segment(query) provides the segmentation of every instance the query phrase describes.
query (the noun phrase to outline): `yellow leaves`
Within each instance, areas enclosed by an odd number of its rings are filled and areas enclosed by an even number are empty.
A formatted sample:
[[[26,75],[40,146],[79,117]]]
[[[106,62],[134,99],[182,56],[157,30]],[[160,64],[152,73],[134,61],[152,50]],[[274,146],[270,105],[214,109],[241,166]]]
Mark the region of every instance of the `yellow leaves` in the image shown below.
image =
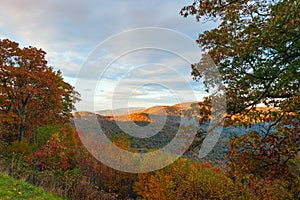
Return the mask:
[[[26,155],[30,154],[31,151],[30,148],[28,141],[25,139],[22,141],[14,141],[11,145],[10,147],[9,145],[9,151],[13,153],[24,155]]]
[[[139,175],[139,181],[136,182],[134,189],[138,195],[142,196],[146,199],[204,199],[227,199],[234,196],[233,192],[234,186],[233,182],[226,175],[221,172],[219,168],[211,167],[211,165],[201,165],[200,163],[196,163],[191,162],[186,159],[180,159],[163,169],[152,173]]]
[[[268,107],[255,107],[257,108],[247,109],[243,112],[236,114],[230,116],[227,123],[234,124],[242,124],[247,126],[261,122],[274,122],[283,112],[274,108]]]

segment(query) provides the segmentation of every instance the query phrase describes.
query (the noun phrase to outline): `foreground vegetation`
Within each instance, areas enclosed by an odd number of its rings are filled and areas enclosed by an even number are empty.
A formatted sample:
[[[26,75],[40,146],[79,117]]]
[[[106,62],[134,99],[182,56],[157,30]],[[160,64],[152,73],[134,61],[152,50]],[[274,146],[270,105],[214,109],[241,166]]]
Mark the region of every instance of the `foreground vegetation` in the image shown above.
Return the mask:
[[[202,56],[200,63],[192,65],[192,74],[195,79],[205,78],[205,84],[208,91],[211,87],[224,90],[227,98],[227,113],[224,125],[244,127],[248,134],[239,134],[229,140],[228,164],[223,170],[208,163],[194,162],[183,158],[160,170],[145,174],[130,174],[112,169],[97,161],[83,146],[80,139],[81,134],[92,134],[93,129],[76,131],[71,123],[71,111],[79,98],[74,88],[64,81],[60,72],[47,65],[44,51],[33,47],[21,48],[17,43],[6,39],[0,42],[0,170],[12,177],[23,180],[67,199],[130,199],[139,197],[146,199],[300,199],[300,130],[300,84],[299,80],[300,74],[300,40],[299,36],[300,18],[300,7],[297,1],[287,0],[247,0],[243,1],[195,0],[191,5],[183,8],[181,12],[183,16],[195,15],[198,20],[218,20],[222,23],[215,29],[202,33],[197,41],[214,60],[213,64],[207,55]],[[27,193],[33,187],[21,182],[15,183],[5,175],[1,175],[0,187],[4,187],[3,198],[10,198],[9,194],[16,198],[27,198]],[[217,92],[198,104],[201,106],[199,124],[209,123],[212,112],[211,99],[219,97]],[[114,137],[113,142],[125,150],[131,151],[131,141],[122,133],[119,137]],[[200,148],[206,136],[205,132],[198,131],[196,139],[189,150]],[[218,84],[212,72],[216,66],[219,71],[224,84]],[[263,129],[247,129],[258,123],[265,125]],[[260,104],[265,104],[268,109],[257,109]],[[39,190],[33,188],[33,194],[28,195],[35,195]]]
[[[58,200],[63,199],[59,197],[59,196],[47,193],[44,192],[43,189],[34,186],[23,181],[17,180],[10,177],[6,174],[0,173],[0,199],[4,200],[8,200],[12,199],[17,200],[27,199],[46,200]]]

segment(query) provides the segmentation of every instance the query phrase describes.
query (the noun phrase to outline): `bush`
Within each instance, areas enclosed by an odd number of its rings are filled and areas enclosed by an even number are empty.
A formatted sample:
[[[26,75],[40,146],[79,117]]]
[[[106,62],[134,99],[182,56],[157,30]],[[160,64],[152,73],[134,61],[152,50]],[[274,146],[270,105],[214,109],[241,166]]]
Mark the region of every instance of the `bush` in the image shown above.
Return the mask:
[[[209,164],[192,163],[186,159],[179,159],[173,164],[153,173],[143,174],[139,174],[139,181],[135,183],[134,189],[136,193],[146,199],[216,199],[231,199],[237,196],[236,186],[233,181],[229,178],[217,167],[213,167]]]
[[[17,154],[20,154],[26,156],[24,155],[28,155],[32,152],[31,151],[28,141],[25,139],[22,141],[17,141],[19,140],[12,142],[12,143],[9,147],[9,152]]]

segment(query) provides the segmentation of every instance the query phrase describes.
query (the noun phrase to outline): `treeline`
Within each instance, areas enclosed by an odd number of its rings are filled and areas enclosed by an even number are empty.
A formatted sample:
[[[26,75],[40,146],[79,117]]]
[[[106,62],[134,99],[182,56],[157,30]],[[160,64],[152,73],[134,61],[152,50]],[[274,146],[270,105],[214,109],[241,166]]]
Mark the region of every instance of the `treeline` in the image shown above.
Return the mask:
[[[0,129],[1,149],[0,168],[12,176],[26,180],[70,199],[124,199],[128,198],[161,199],[300,199],[300,112],[299,51],[300,3],[291,0],[265,1],[248,0],[244,1],[219,1],[195,0],[192,4],[184,7],[180,13],[185,17],[192,15],[198,20],[216,20],[221,22],[218,27],[200,34],[197,42],[214,60],[213,64],[207,55],[203,55],[199,63],[192,65],[192,75],[195,80],[205,79],[206,88],[224,92],[226,96],[227,112],[224,126],[250,127],[258,123],[264,123],[266,128],[248,130],[247,134],[238,135],[229,141],[228,163],[227,168],[222,170],[207,163],[192,162],[186,159],[180,159],[165,168],[146,174],[130,174],[114,170],[100,163],[89,154],[80,142],[78,134],[70,124],[70,113],[75,103],[79,98],[73,87],[63,81],[61,73],[53,70],[47,63],[44,51],[33,47],[20,48],[18,44],[9,40],[0,40]],[[217,92],[204,100],[205,107],[201,111],[202,118],[199,123],[206,123],[211,115],[211,100],[220,98]],[[121,134],[113,140],[120,147],[130,151],[131,143],[125,135]],[[205,133],[199,132],[190,149],[199,148],[205,138]],[[217,81],[214,72],[217,67],[222,84]],[[270,109],[259,109],[256,107],[263,104]]]

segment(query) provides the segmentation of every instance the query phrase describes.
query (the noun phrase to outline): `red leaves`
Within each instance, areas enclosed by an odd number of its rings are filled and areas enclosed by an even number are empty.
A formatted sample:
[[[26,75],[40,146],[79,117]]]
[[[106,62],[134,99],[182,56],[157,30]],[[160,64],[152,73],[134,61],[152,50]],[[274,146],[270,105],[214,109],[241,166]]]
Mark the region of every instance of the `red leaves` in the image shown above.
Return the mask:
[[[210,169],[212,169],[217,172],[221,173],[221,169],[217,166],[213,166],[212,164],[208,162],[205,162],[201,165],[204,167]]]
[[[62,145],[59,139],[60,138],[55,138],[51,138],[47,143],[45,147],[43,147],[37,151],[33,154],[29,156],[30,163],[35,165],[41,170],[62,170],[64,171],[70,168],[69,159],[66,155],[64,151],[66,150],[66,146]]]
[[[203,166],[207,168],[212,168],[212,164],[208,162],[204,162],[206,163],[203,163]]]
[[[48,66],[45,57],[46,52],[40,49],[34,47],[20,48],[17,43],[11,41],[7,40],[0,40],[0,103],[5,101],[5,104],[0,105],[0,123],[1,129],[9,129],[4,131],[10,132],[10,134],[19,134],[19,139],[22,140],[26,137],[30,142],[37,126],[43,126],[50,123],[60,123],[66,120],[65,116],[69,117],[74,102],[72,97],[76,92],[73,91],[73,87],[63,81],[62,77],[60,72],[55,72],[52,67]],[[13,121],[11,125],[3,124],[2,119],[10,116],[13,114],[19,118]]]

